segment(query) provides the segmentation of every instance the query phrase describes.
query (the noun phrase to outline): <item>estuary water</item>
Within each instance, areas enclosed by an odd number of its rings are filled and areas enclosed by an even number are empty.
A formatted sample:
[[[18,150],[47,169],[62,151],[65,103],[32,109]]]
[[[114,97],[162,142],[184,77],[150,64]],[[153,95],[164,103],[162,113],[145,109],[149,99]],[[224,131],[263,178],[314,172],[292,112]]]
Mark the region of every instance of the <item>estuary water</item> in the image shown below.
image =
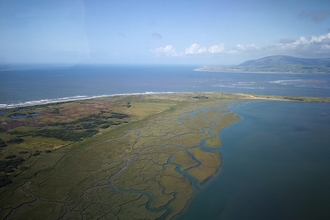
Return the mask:
[[[185,211],[175,219],[233,219],[237,220],[246,219],[275,219],[329,219],[330,215],[330,115],[330,103],[305,103],[278,101],[250,101],[235,103],[228,108],[242,117],[242,120],[222,130],[220,134],[223,144],[220,150],[223,163],[216,175],[203,186],[201,191],[197,191],[193,199]]]

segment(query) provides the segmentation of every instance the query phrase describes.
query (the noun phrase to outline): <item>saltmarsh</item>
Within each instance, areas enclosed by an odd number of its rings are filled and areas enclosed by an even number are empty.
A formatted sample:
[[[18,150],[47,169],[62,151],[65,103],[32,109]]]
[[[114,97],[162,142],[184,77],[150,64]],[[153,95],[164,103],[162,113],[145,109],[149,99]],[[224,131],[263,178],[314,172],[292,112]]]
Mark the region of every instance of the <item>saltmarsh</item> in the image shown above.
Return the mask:
[[[194,190],[193,181],[201,183],[213,176],[221,165],[220,155],[217,149],[222,145],[218,133],[225,127],[239,120],[239,116],[225,109],[227,105],[241,98],[252,98],[243,95],[212,93],[184,93],[182,94],[120,96],[65,103],[6,110],[7,114],[1,116],[1,179],[4,183],[0,189],[0,219],[7,219],[135,219],[170,219],[180,213],[193,197]],[[9,117],[20,112],[37,113],[41,116],[15,119]],[[197,97],[209,97],[202,99]]]

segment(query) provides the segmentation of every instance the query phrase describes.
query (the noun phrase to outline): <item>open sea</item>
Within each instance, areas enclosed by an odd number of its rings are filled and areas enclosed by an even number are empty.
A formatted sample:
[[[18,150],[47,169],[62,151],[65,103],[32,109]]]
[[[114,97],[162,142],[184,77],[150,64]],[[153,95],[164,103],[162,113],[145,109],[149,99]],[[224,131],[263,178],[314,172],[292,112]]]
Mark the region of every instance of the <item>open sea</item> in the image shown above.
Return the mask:
[[[235,73],[201,72],[193,70],[201,66],[165,66],[155,65],[151,66],[139,65],[77,65],[75,66],[61,66],[55,67],[47,66],[40,66],[35,68],[24,66],[14,66],[0,69],[0,108],[39,104],[52,102],[74,100],[108,95],[138,93],[148,93],[153,92],[157,93],[168,92],[216,92],[247,93],[271,95],[325,97],[330,97],[330,75],[290,74],[269,74]]]
[[[289,219],[330,219],[330,103],[317,103],[270,101],[239,101],[227,107],[242,117],[240,121],[220,132],[223,145],[220,149],[222,160],[222,165],[214,177],[201,186],[183,213],[175,219]],[[107,66],[77,65],[71,66],[30,68],[25,66],[18,66],[0,70],[0,109],[15,107],[122,94],[143,93],[196,92],[222,92],[290,96],[330,97],[330,74],[265,74],[204,72],[194,71],[198,66],[173,66],[115,65]]]

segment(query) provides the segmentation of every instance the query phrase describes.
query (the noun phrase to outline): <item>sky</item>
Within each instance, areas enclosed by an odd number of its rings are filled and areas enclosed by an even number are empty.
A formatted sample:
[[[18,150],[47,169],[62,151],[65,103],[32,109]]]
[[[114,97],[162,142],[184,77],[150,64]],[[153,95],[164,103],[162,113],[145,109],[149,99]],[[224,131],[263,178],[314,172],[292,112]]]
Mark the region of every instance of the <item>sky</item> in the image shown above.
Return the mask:
[[[110,64],[162,64],[207,65],[235,65],[247,60],[273,55],[286,55],[313,58],[330,57],[330,0],[189,0],[58,0],[54,1],[46,0],[0,0],[0,63],[37,63],[42,64],[87,63]]]

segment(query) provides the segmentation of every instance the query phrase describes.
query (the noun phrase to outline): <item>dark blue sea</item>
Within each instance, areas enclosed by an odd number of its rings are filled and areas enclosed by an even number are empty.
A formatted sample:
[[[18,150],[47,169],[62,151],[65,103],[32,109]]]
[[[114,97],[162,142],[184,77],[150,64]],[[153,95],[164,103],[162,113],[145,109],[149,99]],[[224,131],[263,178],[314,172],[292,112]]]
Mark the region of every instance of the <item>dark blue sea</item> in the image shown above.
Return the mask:
[[[239,101],[227,107],[242,117],[240,121],[220,132],[223,146],[217,150],[221,151],[222,165],[216,175],[196,190],[194,197],[185,210],[177,219],[254,219],[330,219],[330,103],[318,103],[267,101]],[[6,108],[80,99],[121,94],[144,93],[192,92],[222,92],[290,96],[330,97],[330,75],[323,74],[265,74],[204,72],[194,71],[198,66],[170,66],[118,65],[106,66],[78,65],[74,66],[41,66],[37,67],[17,66],[8,67],[0,69],[0,108]]]
[[[30,105],[69,100],[82,99],[91,97],[120,94],[136,93],[187,92],[215,92],[247,93],[271,95],[300,96],[330,97],[330,75],[293,74],[264,74],[242,73],[227,73],[205,72],[194,71],[198,66],[185,66],[135,65],[86,65],[64,66],[41,66],[37,67],[20,65],[22,66],[12,66],[0,69],[0,108],[14,107],[20,105]]]

